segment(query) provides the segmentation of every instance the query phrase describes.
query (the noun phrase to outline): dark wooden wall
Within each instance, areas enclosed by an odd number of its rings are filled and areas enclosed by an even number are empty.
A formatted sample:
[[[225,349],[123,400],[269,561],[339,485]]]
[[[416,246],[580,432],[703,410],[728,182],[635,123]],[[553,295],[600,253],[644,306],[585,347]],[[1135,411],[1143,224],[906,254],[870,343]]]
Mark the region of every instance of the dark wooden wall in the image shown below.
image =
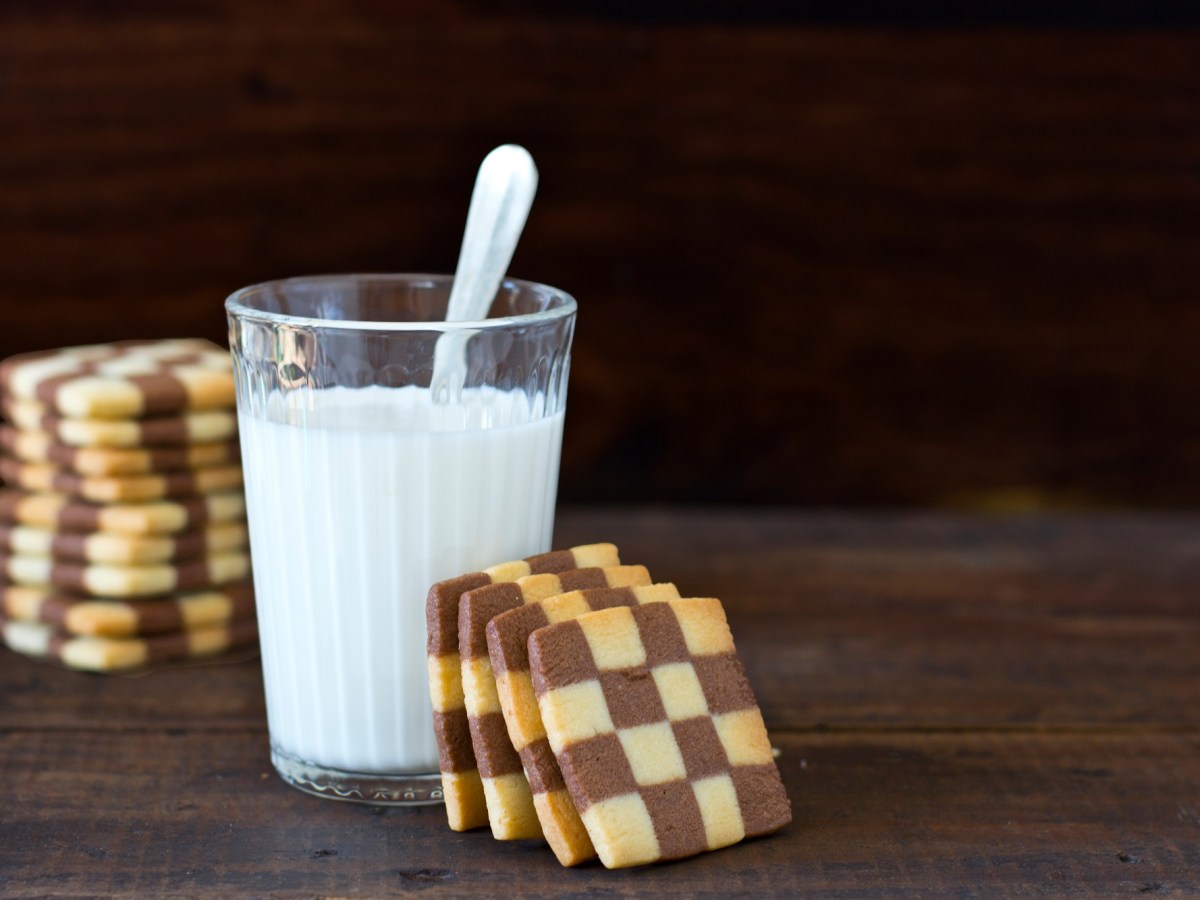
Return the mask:
[[[539,162],[542,188],[511,272],[569,289],[580,301],[561,499],[971,505],[1004,509],[1045,503],[1195,505],[1200,492],[1200,32],[1156,27],[926,27],[817,21],[782,3],[664,4],[417,2],[5,0],[0,18],[0,354],[115,337],[224,334],[222,298],[244,283],[296,274],[348,270],[452,269],[475,167],[489,148],[507,140],[526,144]]]

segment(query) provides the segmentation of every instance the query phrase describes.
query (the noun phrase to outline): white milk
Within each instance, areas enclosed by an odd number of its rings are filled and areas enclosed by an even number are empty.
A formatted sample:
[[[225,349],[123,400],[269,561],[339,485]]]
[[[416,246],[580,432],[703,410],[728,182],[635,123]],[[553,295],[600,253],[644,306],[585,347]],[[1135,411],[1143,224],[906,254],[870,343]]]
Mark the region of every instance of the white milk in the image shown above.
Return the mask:
[[[295,392],[269,406],[269,421],[239,416],[270,737],[274,747],[305,762],[357,773],[430,773],[438,771],[426,672],[424,603],[429,587],[439,580],[550,549],[562,430],[562,412],[531,423],[526,395],[485,388],[465,390],[461,407],[433,407],[427,388],[369,388]]]

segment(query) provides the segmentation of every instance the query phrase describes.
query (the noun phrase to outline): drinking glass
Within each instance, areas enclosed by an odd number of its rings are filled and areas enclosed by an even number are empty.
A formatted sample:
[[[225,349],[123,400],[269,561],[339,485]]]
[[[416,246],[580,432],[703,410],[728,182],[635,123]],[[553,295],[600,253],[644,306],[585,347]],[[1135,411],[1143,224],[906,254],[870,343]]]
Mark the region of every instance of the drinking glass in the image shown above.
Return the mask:
[[[316,795],[381,804],[429,803],[442,799],[426,669],[424,604],[429,587],[437,581],[550,549],[576,304],[570,296],[550,286],[506,279],[484,321],[443,322],[452,278],[433,275],[339,275],[288,279],[243,288],[226,301],[237,386],[237,402],[272,763],[286,782]]]

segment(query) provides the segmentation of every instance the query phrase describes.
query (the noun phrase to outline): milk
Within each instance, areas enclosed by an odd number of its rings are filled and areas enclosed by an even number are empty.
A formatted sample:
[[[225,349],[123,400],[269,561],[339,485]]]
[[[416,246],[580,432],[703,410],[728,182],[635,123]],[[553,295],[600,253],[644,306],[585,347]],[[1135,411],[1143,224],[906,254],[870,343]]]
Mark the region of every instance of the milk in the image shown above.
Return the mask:
[[[304,762],[354,773],[434,773],[438,769],[426,672],[424,603],[429,586],[440,580],[550,549],[563,419],[562,412],[541,418],[540,395],[532,404],[524,393],[482,388],[466,389],[460,404],[434,405],[427,389],[374,387],[295,391],[270,397],[262,419],[239,414],[269,729],[273,749]]]

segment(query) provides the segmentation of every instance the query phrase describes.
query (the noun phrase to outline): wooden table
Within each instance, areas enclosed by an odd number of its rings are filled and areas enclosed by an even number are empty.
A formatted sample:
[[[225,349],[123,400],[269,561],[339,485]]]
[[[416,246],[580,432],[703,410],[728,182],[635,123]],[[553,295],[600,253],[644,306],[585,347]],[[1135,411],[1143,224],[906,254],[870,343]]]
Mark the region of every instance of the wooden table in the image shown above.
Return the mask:
[[[449,895],[817,895],[1187,895],[1200,887],[1200,517],[1131,515],[989,520],[941,515],[835,514],[782,511],[568,510],[559,515],[561,544],[609,539],[687,594],[721,596],[766,717],[795,810],[795,822],[781,834],[676,864],[613,873],[594,865],[563,871],[544,847],[449,832],[441,808],[386,809],[318,800],[285,786],[269,767],[259,665],[253,660],[128,677],[83,676],[0,652],[0,895],[379,895],[428,890]]]

